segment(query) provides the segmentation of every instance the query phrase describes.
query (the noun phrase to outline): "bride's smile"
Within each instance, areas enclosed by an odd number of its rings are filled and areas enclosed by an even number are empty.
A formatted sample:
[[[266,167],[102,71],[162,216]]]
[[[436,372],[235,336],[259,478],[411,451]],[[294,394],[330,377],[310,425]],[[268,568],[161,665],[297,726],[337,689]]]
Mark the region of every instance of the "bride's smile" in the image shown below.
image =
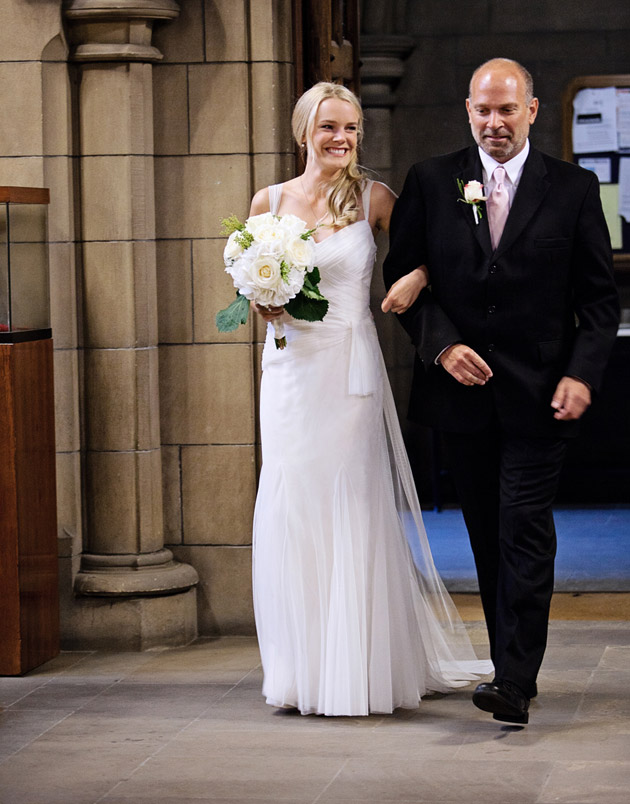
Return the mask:
[[[336,98],[330,98],[323,101],[319,106],[315,119],[308,151],[308,158],[324,171],[331,168],[336,171],[344,167],[349,161],[357,147],[359,123],[356,112],[352,105]]]

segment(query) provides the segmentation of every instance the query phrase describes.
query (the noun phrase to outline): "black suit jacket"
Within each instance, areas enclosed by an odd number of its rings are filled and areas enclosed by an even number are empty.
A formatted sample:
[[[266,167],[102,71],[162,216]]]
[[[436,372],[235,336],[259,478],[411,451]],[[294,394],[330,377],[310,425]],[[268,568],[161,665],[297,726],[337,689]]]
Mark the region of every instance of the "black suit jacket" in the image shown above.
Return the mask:
[[[571,436],[578,423],[555,421],[550,404],[556,386],[562,375],[581,377],[596,391],[618,330],[619,302],[613,278],[610,240],[600,201],[598,181],[594,173],[530,149],[501,240],[493,253],[485,208],[480,222],[476,225],[471,205],[462,202],[457,181],[483,180],[477,145],[412,166],[392,215],[389,252],[384,265],[386,286],[424,262],[428,267],[432,284],[400,319],[412,338],[417,354],[409,417],[452,432],[473,432],[485,426],[495,414],[508,431],[536,436]],[[442,349],[455,342],[463,342],[478,352],[491,367],[494,377],[483,387],[464,387],[434,361]]]

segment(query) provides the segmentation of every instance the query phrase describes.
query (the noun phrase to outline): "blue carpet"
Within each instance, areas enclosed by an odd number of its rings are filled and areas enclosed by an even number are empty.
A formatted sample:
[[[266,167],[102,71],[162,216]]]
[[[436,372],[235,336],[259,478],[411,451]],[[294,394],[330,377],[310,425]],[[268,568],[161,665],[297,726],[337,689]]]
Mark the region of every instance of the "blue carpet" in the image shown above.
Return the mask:
[[[555,590],[565,592],[586,592],[590,591],[623,592],[630,591],[630,506],[603,506],[584,508],[558,508],[554,510],[558,544]],[[435,562],[448,590],[452,592],[473,592],[478,590],[474,563],[461,511],[457,509],[449,509],[441,512],[423,511],[424,520]]]

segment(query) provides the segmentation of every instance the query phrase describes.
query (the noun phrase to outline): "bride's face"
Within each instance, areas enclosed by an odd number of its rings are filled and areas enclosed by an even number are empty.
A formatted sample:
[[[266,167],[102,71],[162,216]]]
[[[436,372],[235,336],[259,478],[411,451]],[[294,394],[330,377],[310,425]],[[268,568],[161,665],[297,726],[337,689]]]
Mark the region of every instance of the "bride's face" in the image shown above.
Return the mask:
[[[328,98],[320,103],[314,122],[311,140],[312,146],[309,150],[309,157],[321,168],[327,172],[339,170],[347,165],[352,155],[356,151],[358,135],[358,119],[357,112],[350,103],[336,98]]]

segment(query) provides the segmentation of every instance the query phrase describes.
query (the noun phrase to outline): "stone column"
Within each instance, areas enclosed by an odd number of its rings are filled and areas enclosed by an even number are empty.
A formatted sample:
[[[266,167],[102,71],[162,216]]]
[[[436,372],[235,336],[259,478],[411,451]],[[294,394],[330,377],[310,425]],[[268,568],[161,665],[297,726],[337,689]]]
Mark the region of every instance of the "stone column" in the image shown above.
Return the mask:
[[[366,151],[371,169],[378,170],[385,182],[389,182],[392,163],[392,142],[391,138],[393,109],[396,103],[395,90],[404,73],[404,61],[413,51],[415,44],[412,38],[403,35],[387,34],[383,35],[363,34],[361,38],[361,91],[362,103],[369,121],[366,132]]]
[[[76,602],[72,637],[78,646],[145,648],[158,644],[184,644],[196,636],[195,585],[198,577],[192,566],[174,561],[171,551],[164,549],[159,414],[153,146],[152,63],[163,57],[151,43],[153,22],[174,19],[180,10],[173,0],[69,0],[64,4],[71,48],[70,59],[76,63],[79,167],[83,369],[85,538],[81,567],[75,582]]]
[[[361,38],[361,96],[366,118],[365,152],[367,165],[378,173],[378,178],[391,185],[392,181],[392,136],[393,112],[396,101],[395,90],[404,73],[404,61],[414,49],[414,41],[408,36],[392,34],[363,34]],[[407,339],[395,316],[376,315],[375,317],[392,387],[401,416],[404,416],[408,397],[409,373],[407,362],[403,362],[407,352]],[[376,268],[371,290],[373,310],[378,311],[385,292],[380,268]],[[381,242],[378,256],[383,259],[386,252]]]

